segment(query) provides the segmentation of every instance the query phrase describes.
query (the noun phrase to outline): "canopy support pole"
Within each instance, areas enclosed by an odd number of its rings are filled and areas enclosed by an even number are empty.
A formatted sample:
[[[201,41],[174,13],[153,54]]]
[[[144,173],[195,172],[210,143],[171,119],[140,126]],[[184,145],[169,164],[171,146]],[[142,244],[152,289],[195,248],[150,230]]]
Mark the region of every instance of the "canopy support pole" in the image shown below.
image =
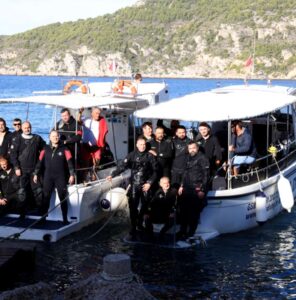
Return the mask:
[[[231,120],[229,120],[228,123],[228,164],[227,175],[227,179],[228,189],[232,189],[231,180],[232,179],[231,174],[232,170],[231,159],[231,154],[229,150],[229,146],[231,145],[232,130],[231,129]]]

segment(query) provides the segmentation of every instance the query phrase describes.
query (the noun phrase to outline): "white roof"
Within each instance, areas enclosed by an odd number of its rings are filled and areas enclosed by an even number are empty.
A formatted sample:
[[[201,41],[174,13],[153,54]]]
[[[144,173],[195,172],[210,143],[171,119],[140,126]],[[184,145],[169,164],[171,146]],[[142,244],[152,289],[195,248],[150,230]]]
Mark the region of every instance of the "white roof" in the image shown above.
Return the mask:
[[[148,105],[148,101],[145,99],[126,97],[99,96],[95,96],[78,94],[70,94],[68,95],[49,95],[35,96],[15,98],[4,98],[0,99],[0,103],[8,103],[17,102],[30,103],[43,104],[61,107],[66,107],[72,109],[78,109],[82,107],[89,108],[87,107],[101,106],[118,105],[116,106],[125,105],[133,105],[138,108],[144,106],[144,104]]]
[[[287,87],[277,86],[264,86],[256,85],[254,86],[231,86],[206,92],[193,93],[182,97],[177,98],[155,105],[150,106],[141,110],[135,112],[135,115],[140,118],[151,119],[173,119],[187,121],[221,121],[237,119],[245,119],[261,115],[277,110],[290,104],[296,102],[296,98],[292,95],[296,90]]]

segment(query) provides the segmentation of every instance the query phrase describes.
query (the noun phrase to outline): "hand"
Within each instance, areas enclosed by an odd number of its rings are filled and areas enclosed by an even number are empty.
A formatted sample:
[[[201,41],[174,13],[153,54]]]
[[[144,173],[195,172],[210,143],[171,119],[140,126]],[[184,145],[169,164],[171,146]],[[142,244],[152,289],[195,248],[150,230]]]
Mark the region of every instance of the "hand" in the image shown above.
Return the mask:
[[[105,180],[112,181],[112,176],[110,175],[105,178],[107,179]]]
[[[7,199],[6,198],[2,198],[1,200],[0,198],[0,206],[5,206],[7,203]]]
[[[199,199],[203,199],[205,196],[205,192],[204,192],[200,190],[196,190],[196,193]]]
[[[174,218],[175,217],[175,213],[170,213],[169,218]]]
[[[145,221],[149,219],[149,215],[147,214],[146,213],[143,217]]]
[[[142,186],[142,189],[145,193],[146,192],[150,189],[151,185],[152,184],[146,183]]]
[[[181,195],[182,195],[183,191],[183,187],[181,186],[178,191],[178,194]]]
[[[20,169],[16,169],[15,172],[16,176],[19,176],[17,177],[21,176],[21,170]]]
[[[155,156],[157,156],[157,155],[156,151],[152,150],[149,150],[149,153]]]
[[[75,178],[74,175],[71,175],[69,178],[69,182],[68,180],[69,184],[73,184],[75,182]]]
[[[36,185],[38,181],[38,176],[36,175],[34,175],[33,177],[33,181]]]
[[[82,114],[84,110],[84,107],[82,107],[79,109],[79,113]]]
[[[229,150],[230,152],[234,152],[235,151],[235,147],[233,145],[229,145]]]
[[[216,160],[215,163],[218,167],[219,166],[221,162],[220,160]]]

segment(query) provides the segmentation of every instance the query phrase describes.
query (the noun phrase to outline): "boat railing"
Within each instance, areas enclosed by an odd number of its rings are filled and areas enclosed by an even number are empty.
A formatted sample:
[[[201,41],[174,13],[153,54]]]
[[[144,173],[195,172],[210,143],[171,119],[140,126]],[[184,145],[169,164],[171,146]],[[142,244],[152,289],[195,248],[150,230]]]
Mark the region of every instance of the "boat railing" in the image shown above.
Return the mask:
[[[283,171],[288,165],[296,160],[296,148],[291,150],[291,146],[296,145],[296,139],[283,147],[277,151],[276,156],[273,156],[273,154],[268,154],[264,156],[260,157],[251,165],[249,167],[247,171],[242,173],[235,176],[230,174],[226,179],[230,181],[230,188],[236,188],[241,187],[255,183],[260,181],[265,180],[279,173],[279,170]]]

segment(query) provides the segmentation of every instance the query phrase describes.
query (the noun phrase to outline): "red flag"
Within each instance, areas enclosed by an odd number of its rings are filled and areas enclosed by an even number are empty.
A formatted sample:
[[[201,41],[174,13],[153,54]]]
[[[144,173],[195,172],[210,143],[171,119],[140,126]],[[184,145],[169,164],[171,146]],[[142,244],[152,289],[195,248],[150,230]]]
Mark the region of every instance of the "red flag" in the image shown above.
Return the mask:
[[[252,56],[249,56],[249,57],[246,61],[244,65],[246,67],[248,67],[252,65],[253,63],[253,61]]]
[[[117,66],[118,66],[116,62],[115,61],[114,59],[111,64],[110,62],[109,69],[111,72],[117,71],[116,70]]]

